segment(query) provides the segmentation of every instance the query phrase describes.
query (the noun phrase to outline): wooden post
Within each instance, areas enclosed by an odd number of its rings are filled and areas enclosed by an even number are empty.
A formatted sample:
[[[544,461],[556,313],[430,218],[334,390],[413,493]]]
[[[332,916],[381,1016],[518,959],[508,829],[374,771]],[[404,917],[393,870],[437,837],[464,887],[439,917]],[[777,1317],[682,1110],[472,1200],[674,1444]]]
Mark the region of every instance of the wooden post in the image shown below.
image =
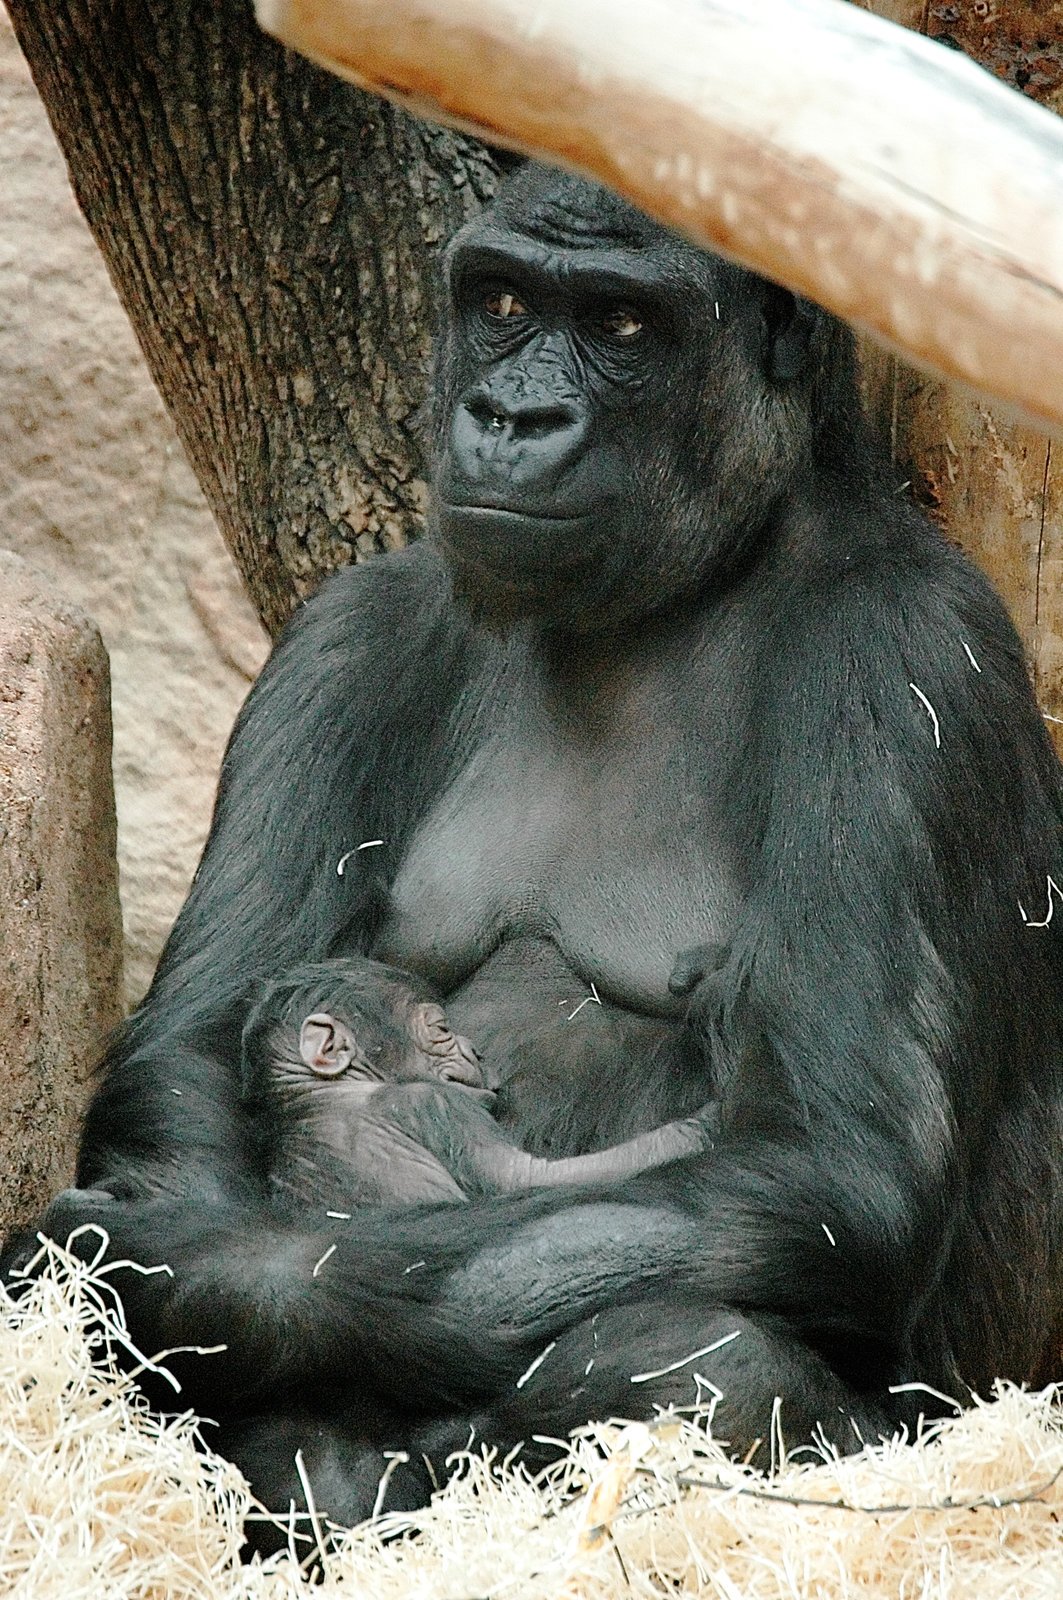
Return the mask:
[[[118,896],[108,660],[97,629],[85,615],[56,595],[54,585],[11,553],[0,549],[0,1235],[35,1218],[58,1189],[73,1181],[77,1135],[95,1060],[121,1013],[122,927]]]

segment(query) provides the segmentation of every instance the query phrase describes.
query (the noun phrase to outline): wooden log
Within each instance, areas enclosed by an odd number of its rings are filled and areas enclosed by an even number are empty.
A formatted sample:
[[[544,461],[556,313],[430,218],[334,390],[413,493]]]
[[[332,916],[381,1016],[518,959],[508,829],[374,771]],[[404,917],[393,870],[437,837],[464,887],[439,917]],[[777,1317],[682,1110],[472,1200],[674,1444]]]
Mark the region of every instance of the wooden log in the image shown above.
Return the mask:
[[[257,0],[259,21],[279,39],[343,75],[426,115],[598,177],[655,216],[823,304],[915,361],[1007,401],[1043,424],[1063,426],[1063,123],[950,50],[837,0],[643,0],[635,7],[604,0],[325,0]]]

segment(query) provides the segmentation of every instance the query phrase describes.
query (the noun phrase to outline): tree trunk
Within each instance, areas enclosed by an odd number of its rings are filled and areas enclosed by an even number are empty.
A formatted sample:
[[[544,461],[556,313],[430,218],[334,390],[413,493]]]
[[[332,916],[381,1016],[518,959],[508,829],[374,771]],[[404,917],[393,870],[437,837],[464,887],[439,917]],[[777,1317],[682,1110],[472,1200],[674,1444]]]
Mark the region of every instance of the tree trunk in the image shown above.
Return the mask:
[[[1061,755],[1063,751],[1063,610],[1063,449],[1045,436],[1000,414],[955,385],[933,380],[867,342],[864,347],[865,386],[870,409],[889,438],[895,459],[909,472],[918,496],[951,536],[984,568],[1006,600],[1027,648],[1037,694]],[[992,5],[959,5],[938,0],[858,0],[866,8],[964,50],[990,71],[1058,112],[1063,110],[1063,0],[995,0]]]
[[[440,244],[494,192],[497,168],[482,145],[416,121],[286,52],[259,32],[244,1],[198,6],[187,0],[8,0],[16,31],[67,160],[74,188],[214,513],[266,624],[274,633],[327,569],[402,542],[423,522],[425,496],[415,418],[425,392],[432,314],[433,257]]]

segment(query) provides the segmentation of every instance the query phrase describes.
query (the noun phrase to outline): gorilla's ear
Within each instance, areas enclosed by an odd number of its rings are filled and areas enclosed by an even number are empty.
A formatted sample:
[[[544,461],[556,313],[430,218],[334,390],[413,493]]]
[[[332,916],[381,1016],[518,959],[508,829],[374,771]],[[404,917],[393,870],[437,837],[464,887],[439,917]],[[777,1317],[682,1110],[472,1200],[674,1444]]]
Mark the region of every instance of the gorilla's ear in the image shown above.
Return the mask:
[[[300,1030],[299,1047],[302,1060],[316,1076],[327,1077],[339,1076],[355,1061],[360,1059],[360,1052],[353,1034],[345,1024],[328,1013],[309,1014],[303,1021]]]
[[[768,284],[766,288],[763,310],[767,338],[766,363],[767,376],[774,382],[782,384],[793,381],[804,371],[808,363],[813,332],[816,324],[816,309],[809,302],[779,286]]]

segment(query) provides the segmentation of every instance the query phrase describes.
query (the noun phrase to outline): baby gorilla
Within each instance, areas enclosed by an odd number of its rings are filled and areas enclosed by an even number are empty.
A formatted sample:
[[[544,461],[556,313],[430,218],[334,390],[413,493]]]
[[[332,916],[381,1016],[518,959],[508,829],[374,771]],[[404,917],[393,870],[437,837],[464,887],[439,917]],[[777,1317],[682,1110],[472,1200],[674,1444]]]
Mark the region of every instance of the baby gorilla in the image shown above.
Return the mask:
[[[441,1006],[416,994],[407,975],[370,959],[345,959],[302,965],[260,986],[242,1034],[243,1101],[254,1122],[273,1192],[296,1203],[406,1205],[462,1201],[470,1197],[549,1186],[610,1184],[711,1145],[709,1114],[678,1120],[596,1153],[560,1159],[533,1156],[514,1145],[490,1114],[495,1094],[485,1090],[476,1052],[468,1041],[452,1032]]]

